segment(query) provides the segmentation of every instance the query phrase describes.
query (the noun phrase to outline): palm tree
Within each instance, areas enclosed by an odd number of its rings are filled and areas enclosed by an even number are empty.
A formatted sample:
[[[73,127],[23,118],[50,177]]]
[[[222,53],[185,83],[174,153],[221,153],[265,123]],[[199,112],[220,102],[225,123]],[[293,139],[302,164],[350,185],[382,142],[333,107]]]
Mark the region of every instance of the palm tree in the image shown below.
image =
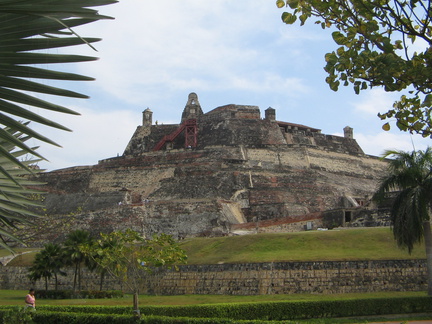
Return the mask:
[[[6,181],[0,181],[0,192],[4,198],[13,196],[17,190],[22,191],[24,187],[20,182],[20,176],[24,173],[32,173],[31,169],[27,163],[23,163],[14,153],[15,148],[38,158],[43,158],[36,152],[36,148],[28,147],[22,139],[33,138],[49,144],[58,145],[53,141],[29,127],[29,121],[64,130],[69,129],[32,111],[32,107],[64,113],[77,115],[79,114],[69,109],[38,98],[40,94],[45,94],[78,98],[86,98],[86,96],[69,90],[55,87],[48,85],[46,80],[60,80],[77,81],[92,80],[92,78],[71,73],[61,72],[45,68],[38,67],[39,64],[81,62],[94,60],[97,58],[86,56],[50,53],[46,51],[62,47],[93,43],[100,40],[96,38],[81,38],[71,29],[77,26],[108,18],[99,14],[92,7],[115,3],[115,0],[0,0],[0,136],[2,140],[0,144],[0,151],[1,161],[8,161],[15,165],[15,169],[20,171],[19,176],[8,168],[0,167],[0,173]],[[0,210],[0,231],[2,236],[12,236],[5,224],[10,225],[14,222],[23,220],[21,216],[25,211],[25,205],[11,207],[3,203]],[[24,137],[15,137],[15,133],[21,133]],[[42,82],[34,81],[41,78]]]
[[[57,244],[49,243],[44,245],[44,249],[37,253],[34,260],[33,264],[29,269],[30,273],[29,276],[32,281],[36,281],[42,278],[46,279],[45,280],[45,289],[48,290],[48,279],[51,279],[54,275],[55,283],[55,291],[58,287],[58,275],[66,276],[66,273],[61,270],[64,264],[64,255],[62,247]]]
[[[407,248],[410,254],[416,243],[420,243],[424,238],[427,260],[428,286],[428,295],[432,295],[432,239],[430,221],[432,202],[432,149],[428,148],[424,151],[415,151],[411,152],[397,151],[388,151],[384,153],[383,158],[393,157],[388,160],[388,171],[381,181],[378,189],[373,198],[377,201],[383,201],[388,193],[395,192],[396,195],[391,206],[390,213],[393,233],[398,245],[403,248]]]
[[[94,263],[91,262],[91,259],[81,252],[81,245],[91,245],[93,240],[91,237],[89,232],[82,230],[75,230],[68,235],[64,243],[64,248],[66,260],[67,263],[74,266],[74,275],[73,290],[75,291],[78,285],[78,290],[82,289],[81,288],[81,273],[82,263],[86,264],[90,268],[94,268]]]

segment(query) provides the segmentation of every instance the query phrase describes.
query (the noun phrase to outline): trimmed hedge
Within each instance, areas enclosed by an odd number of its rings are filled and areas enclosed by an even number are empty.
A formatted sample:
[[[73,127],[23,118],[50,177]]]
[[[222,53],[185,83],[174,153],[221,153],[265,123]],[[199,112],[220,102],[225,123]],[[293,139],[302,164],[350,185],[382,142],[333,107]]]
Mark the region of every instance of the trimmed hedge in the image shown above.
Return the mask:
[[[218,304],[214,305],[169,306],[145,306],[140,308],[142,314],[170,316],[177,317],[181,316],[203,318],[203,317],[226,318],[241,320],[286,320],[316,318],[331,318],[344,317],[367,316],[394,314],[427,313],[432,311],[432,297],[409,297],[405,298],[389,298],[357,299],[322,301],[280,302],[246,303]]]
[[[3,323],[3,319],[7,318],[9,324],[39,324],[57,324],[61,323],[74,324],[176,324],[180,323],[199,324],[207,323],[222,324],[231,324],[235,323],[250,324],[254,324],[265,323],[259,320],[246,321],[220,318],[197,318],[177,317],[155,316],[143,316],[139,319],[129,315],[90,314],[69,312],[31,311],[27,311],[22,307],[15,306],[7,309],[5,308],[0,309],[0,322]],[[276,324],[281,322],[264,321],[270,324]]]
[[[260,324],[258,323],[276,324],[281,322],[255,320],[247,321],[222,318],[199,318],[177,317],[153,316],[143,316],[139,319],[134,318],[133,316],[121,315],[89,314],[85,314],[57,312],[40,312],[42,313],[35,312],[33,319],[34,323],[49,324],[57,324],[61,323],[76,324],[177,324],[181,323],[196,324],[212,323],[215,324],[232,324],[236,323],[247,324]]]
[[[389,314],[432,313],[432,297],[424,297],[388,298],[356,299],[336,300],[325,301],[277,302],[247,303],[215,304],[179,306],[141,306],[140,310],[143,315],[150,315],[176,317],[203,318],[223,318],[239,320],[286,320],[316,318],[328,318],[385,315]],[[132,314],[132,308],[125,306],[39,306],[37,310],[48,311],[82,313],[117,314]]]
[[[133,314],[133,308],[130,306],[110,306],[88,305],[75,305],[71,306],[55,305],[47,305],[45,306],[37,306],[37,310],[52,312],[67,312],[89,314],[87,313],[100,314],[110,314],[125,315],[129,315]]]
[[[142,317],[139,322],[133,317],[132,307],[119,306],[39,306],[33,315],[35,323],[49,324],[54,323],[92,323],[96,324],[103,323],[115,324],[120,323],[241,323],[257,323],[271,321],[282,321],[313,318],[330,318],[368,316],[395,314],[432,313],[432,297],[407,297],[405,298],[380,298],[319,301],[244,303],[181,306],[146,306],[140,307]],[[0,320],[2,320],[5,314],[15,307],[15,313],[20,308],[16,306],[1,306],[0,311]]]
[[[67,290],[41,290],[37,291],[35,295],[37,299],[92,299],[115,298],[120,298],[124,296],[124,292],[117,290],[102,291],[88,290],[79,291]]]

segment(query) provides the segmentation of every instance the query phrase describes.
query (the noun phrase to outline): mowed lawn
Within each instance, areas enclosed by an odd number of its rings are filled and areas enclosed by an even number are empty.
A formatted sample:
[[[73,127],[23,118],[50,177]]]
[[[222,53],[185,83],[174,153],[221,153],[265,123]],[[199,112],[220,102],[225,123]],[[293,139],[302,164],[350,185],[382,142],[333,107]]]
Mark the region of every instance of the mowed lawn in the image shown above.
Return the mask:
[[[423,245],[416,245],[411,255],[405,250],[398,248],[390,228],[371,228],[337,229],[325,231],[315,231],[287,233],[254,234],[239,236],[208,238],[195,238],[182,242],[181,247],[187,251],[189,264],[206,264],[229,263],[259,262],[296,261],[376,260],[391,259],[413,259],[426,258],[425,250]]]
[[[139,305],[186,305],[205,304],[228,303],[262,302],[283,301],[304,301],[327,300],[370,298],[400,297],[421,296],[427,296],[426,292],[383,292],[381,293],[370,293],[336,294],[329,295],[317,294],[302,294],[280,295],[233,296],[231,295],[187,295],[165,296],[157,296],[139,295]],[[95,305],[118,306],[128,306],[132,307],[133,303],[132,295],[126,294],[123,298],[103,299],[38,299],[35,306],[52,305]],[[24,290],[0,290],[0,306],[11,305],[24,306],[24,298],[29,291]]]

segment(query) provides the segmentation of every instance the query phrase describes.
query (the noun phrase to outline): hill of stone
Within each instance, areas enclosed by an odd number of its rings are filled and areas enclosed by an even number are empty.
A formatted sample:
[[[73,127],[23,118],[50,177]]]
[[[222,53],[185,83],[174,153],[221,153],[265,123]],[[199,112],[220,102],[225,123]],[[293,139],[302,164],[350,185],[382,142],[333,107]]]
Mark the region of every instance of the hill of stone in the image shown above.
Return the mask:
[[[44,211],[49,217],[48,221],[36,225],[43,231],[29,231],[33,244],[41,246],[47,242],[60,243],[71,228],[88,230],[93,234],[132,229],[147,237],[157,233],[167,233],[178,239],[232,235],[240,231],[253,231],[258,226],[260,231],[275,232],[299,231],[321,228],[372,226],[388,226],[389,220],[382,206],[377,206],[370,200],[387,165],[385,161],[365,154],[355,139],[352,127],[345,127],[343,136],[325,134],[313,127],[277,120],[275,108],[267,108],[262,119],[259,106],[228,104],[203,113],[195,93],[190,93],[179,124],[164,125],[152,122],[152,112],[147,108],[143,113],[143,118],[122,155],[100,160],[96,165],[71,167],[37,174],[38,181],[43,182],[41,199],[44,203]]]

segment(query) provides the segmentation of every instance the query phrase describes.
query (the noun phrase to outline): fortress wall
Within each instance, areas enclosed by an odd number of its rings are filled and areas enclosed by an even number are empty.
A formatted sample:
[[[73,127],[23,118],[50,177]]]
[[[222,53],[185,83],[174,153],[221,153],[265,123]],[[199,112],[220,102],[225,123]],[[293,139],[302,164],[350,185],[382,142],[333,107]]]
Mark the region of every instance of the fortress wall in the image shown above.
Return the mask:
[[[381,175],[387,164],[381,160],[362,155],[363,156],[349,155],[335,152],[313,149],[308,149],[308,156],[311,167],[334,173],[340,173],[357,177],[365,177],[369,179],[377,177]]]
[[[94,168],[90,166],[86,167],[76,167],[61,169],[49,172],[42,172],[37,174],[37,180],[45,183],[49,183],[49,186],[41,186],[40,189],[51,193],[60,194],[74,192],[82,192],[87,189],[90,178]]]
[[[92,234],[97,235],[101,232],[122,231],[129,229],[137,231],[146,237],[150,237],[155,233],[164,233],[172,235],[176,238],[181,238],[187,236],[208,235],[214,232],[220,234],[225,233],[229,230],[228,219],[222,212],[221,207],[217,201],[208,199],[187,200],[145,201],[139,205],[121,205],[106,209],[102,209],[91,212],[84,213],[75,217],[73,227],[90,231]]]
[[[120,190],[123,188],[133,191],[138,192],[144,196],[143,198],[148,194],[157,189],[160,185],[160,181],[167,178],[173,177],[175,169],[173,167],[161,168],[140,168],[136,167],[136,168],[104,170],[101,172],[95,172],[92,176],[89,182],[89,190],[94,191],[103,192],[116,190]]]
[[[300,215],[342,207],[342,196],[363,198],[375,190],[375,177],[380,176],[386,164],[380,160],[361,155],[352,155],[333,152],[307,147],[268,146],[264,148],[220,145],[207,150],[176,150],[150,153],[128,158],[121,157],[104,160],[92,167],[64,169],[40,175],[42,180],[48,182],[47,190],[52,194],[47,196],[50,212],[64,215],[82,209],[81,221],[73,228],[90,223],[99,231],[124,228],[124,224],[135,222],[134,229],[146,234],[160,231],[182,236],[193,236],[218,233],[223,234],[229,232],[228,225],[235,218],[235,224],[244,217],[248,222],[256,218],[260,221],[284,217],[296,218]],[[243,192],[240,198],[241,205],[235,212],[224,209],[217,201],[238,202],[237,192]],[[151,214],[147,205],[143,205],[144,200],[152,200]],[[116,209],[120,201],[123,208],[121,212]],[[130,205],[138,208],[129,209]],[[179,220],[186,222],[181,225]]]
[[[384,260],[380,261],[338,261],[292,262],[254,263],[202,265],[179,265],[179,271],[157,269],[153,275],[143,274],[143,284],[140,289],[140,293],[162,295],[203,294],[241,295],[286,294],[302,293],[323,294],[376,292],[389,291],[427,291],[426,268],[426,260]],[[32,285],[27,277],[27,268],[11,267],[0,267],[0,289],[27,289],[32,286],[39,290],[44,289],[44,281],[38,281],[36,285]],[[83,289],[99,289],[99,274],[84,271],[83,278]],[[72,289],[73,273],[69,268],[67,277],[60,277],[59,289]],[[127,288],[123,286],[114,278],[106,278],[104,289],[121,289],[127,292]],[[49,289],[54,289],[54,281],[51,280]]]
[[[247,158],[251,164],[261,167],[266,168],[266,166],[270,166],[272,169],[276,166],[281,165],[294,168],[309,168],[309,163],[306,152],[303,148],[293,149],[286,149],[286,148],[282,150],[269,148],[261,149],[247,148],[245,150],[247,154]]]

